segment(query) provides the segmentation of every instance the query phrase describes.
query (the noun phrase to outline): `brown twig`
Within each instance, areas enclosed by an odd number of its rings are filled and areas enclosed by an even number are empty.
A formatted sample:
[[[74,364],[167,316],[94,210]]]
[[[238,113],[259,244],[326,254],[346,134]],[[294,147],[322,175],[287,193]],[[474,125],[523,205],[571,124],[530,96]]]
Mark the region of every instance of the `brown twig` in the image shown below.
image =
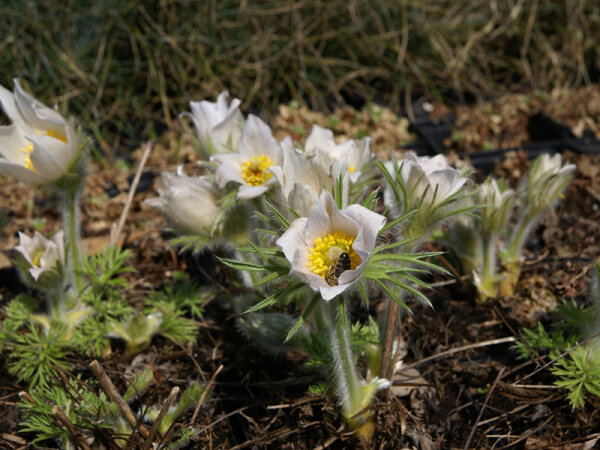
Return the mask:
[[[125,205],[117,225],[111,228],[110,245],[116,245],[117,242],[121,234],[125,222],[142,173],[153,146],[153,141],[149,141],[146,146],[134,178],[131,185]]]
[[[84,450],[91,450],[91,447],[87,443],[83,437],[79,434],[74,425],[61,409],[55,404],[52,409],[53,413],[57,419],[68,431],[74,438],[77,442],[78,446]]]
[[[506,368],[502,367],[487,394],[484,402],[480,410],[476,420],[469,435],[464,447],[464,450],[468,449],[482,416],[485,409],[486,409],[487,405],[492,393],[500,380]]]
[[[179,392],[179,389],[176,385],[171,391],[152,426],[150,430],[149,435],[146,440],[145,447],[143,448],[149,449],[151,448],[152,440],[158,429],[169,409],[171,405],[175,400]]]
[[[192,426],[194,424],[198,413],[201,406],[205,398],[208,393],[210,388],[214,382],[219,373],[223,370],[224,366],[221,364],[212,376],[205,388],[200,399],[199,400],[192,417],[191,422]]]
[[[466,345],[464,346],[449,349],[449,350],[430,356],[406,365],[402,367],[402,370],[419,366],[429,361],[448,356],[463,351],[475,348],[514,342],[518,339],[513,336],[501,338]]]
[[[119,393],[106,373],[97,360],[93,360],[89,365],[92,371],[100,381],[102,387],[111,400],[115,402],[118,406],[126,420],[130,423],[132,427],[136,428],[139,426],[140,433],[146,438],[150,435],[148,431],[142,424],[139,424],[133,412],[127,403]]]
[[[395,364],[393,352],[393,346],[395,338],[396,329],[399,312],[399,305],[393,299],[388,298],[389,303],[386,323],[384,337],[381,361],[380,377],[386,379],[391,380],[393,373]]]

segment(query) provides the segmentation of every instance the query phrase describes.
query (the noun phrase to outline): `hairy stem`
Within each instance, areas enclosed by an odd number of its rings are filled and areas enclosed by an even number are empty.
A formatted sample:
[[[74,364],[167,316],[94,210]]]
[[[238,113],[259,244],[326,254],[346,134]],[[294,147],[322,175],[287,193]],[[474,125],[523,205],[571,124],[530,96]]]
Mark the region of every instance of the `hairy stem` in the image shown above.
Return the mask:
[[[74,285],[78,293],[83,290],[83,281],[81,276],[82,270],[81,254],[80,250],[79,221],[79,188],[64,191],[63,219],[66,239],[66,245],[68,254],[67,263],[67,273],[66,278],[67,282],[70,286]]]
[[[535,217],[532,217],[528,214],[523,214],[520,218],[515,228],[516,230],[508,244],[506,256],[507,258],[506,263],[516,262],[520,260],[523,246],[526,239],[535,221]]]
[[[332,357],[330,365],[330,372],[337,396],[341,404],[344,416],[348,419],[359,412],[362,404],[360,382],[354,364],[354,357],[351,349],[344,301],[342,297],[338,297],[328,302],[320,302],[318,309],[319,320],[323,325],[328,334],[329,349]]]

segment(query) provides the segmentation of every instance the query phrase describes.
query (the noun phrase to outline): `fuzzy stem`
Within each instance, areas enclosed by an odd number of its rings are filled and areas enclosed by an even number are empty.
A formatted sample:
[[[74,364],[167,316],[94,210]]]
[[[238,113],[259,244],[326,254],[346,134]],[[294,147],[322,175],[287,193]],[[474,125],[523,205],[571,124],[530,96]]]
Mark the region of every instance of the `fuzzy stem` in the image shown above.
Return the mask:
[[[55,320],[60,320],[64,317],[65,303],[63,300],[64,294],[63,290],[60,288],[52,288],[46,292],[46,296],[47,310],[48,316]]]
[[[74,284],[78,293],[82,291],[84,286],[81,275],[82,267],[79,238],[79,188],[69,189],[64,191],[63,219],[66,239],[66,246],[68,250],[67,271],[66,279],[68,284],[72,286]]]
[[[351,422],[350,418],[360,411],[361,405],[361,392],[359,379],[354,366],[354,359],[350,345],[345,305],[343,297],[338,297],[328,302],[320,302],[317,310],[329,336],[329,349],[332,357],[330,374],[339,400],[341,404],[343,413],[347,420]]]
[[[506,263],[518,262],[521,256],[523,246],[526,238],[534,224],[534,217],[532,217],[528,214],[523,214],[520,218],[515,228],[516,230],[507,247],[506,258]]]
[[[490,233],[483,236],[482,241],[482,280],[488,280],[494,277],[496,269],[496,258],[495,237],[496,237],[494,233]]]

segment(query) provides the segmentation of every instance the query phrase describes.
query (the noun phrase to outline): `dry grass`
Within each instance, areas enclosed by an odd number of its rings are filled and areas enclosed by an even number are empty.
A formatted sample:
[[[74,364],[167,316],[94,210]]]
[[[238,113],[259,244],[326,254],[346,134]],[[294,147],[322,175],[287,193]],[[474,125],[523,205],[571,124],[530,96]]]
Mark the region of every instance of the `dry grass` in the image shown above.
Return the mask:
[[[155,1],[115,0],[93,1],[13,0],[0,6],[1,22],[0,58],[4,64],[0,84],[10,86],[12,76],[20,76],[31,84],[34,94],[48,103],[57,102],[85,122],[104,151],[137,145],[140,139],[150,137],[175,124],[179,113],[186,110],[189,99],[210,98],[224,88],[245,101],[245,111],[260,111],[264,117],[275,112],[277,105],[298,98],[317,110],[344,103],[359,105],[374,100],[398,111],[418,95],[426,94],[437,100],[488,97],[507,91],[579,86],[588,83],[600,73],[600,51],[596,43],[600,32],[600,7],[596,0],[509,0],[505,1],[435,0],[392,2],[385,0],[216,1],[170,0]]]

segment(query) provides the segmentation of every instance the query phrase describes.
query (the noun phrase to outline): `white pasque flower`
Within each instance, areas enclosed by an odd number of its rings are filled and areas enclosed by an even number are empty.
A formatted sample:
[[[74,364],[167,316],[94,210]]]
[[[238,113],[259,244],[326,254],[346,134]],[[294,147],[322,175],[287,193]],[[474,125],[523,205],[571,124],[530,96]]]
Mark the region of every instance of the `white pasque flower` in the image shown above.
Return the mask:
[[[514,190],[499,185],[496,179],[489,177],[479,186],[478,197],[478,202],[483,205],[480,211],[482,232],[485,236],[489,236],[494,233],[500,233],[504,231],[511,211],[515,203],[514,194]]]
[[[18,79],[14,79],[15,88],[13,93],[0,85],[0,100],[3,110],[13,123],[8,126],[0,126],[0,173],[12,176],[34,186],[55,182],[65,175],[76,160],[82,150],[82,143],[73,127],[56,111],[47,107],[25,92]]]
[[[229,95],[228,91],[223,91],[218,96],[216,102],[210,102],[205,100],[198,102],[191,101],[190,104],[191,113],[184,113],[192,118],[196,129],[197,135],[202,145],[211,153],[218,153],[227,152],[231,149],[236,150],[240,140],[244,120],[241,111],[239,110],[240,100],[236,98],[228,104],[227,99]]]
[[[576,168],[573,164],[562,165],[562,159],[560,154],[555,154],[551,156],[547,154],[543,154],[536,159],[531,167],[526,180],[525,189],[526,208],[530,210],[532,215],[539,214],[553,203],[559,197],[566,186],[570,181]]]
[[[371,138],[365,138],[358,141],[353,140],[349,140],[339,144],[335,143],[333,132],[329,129],[323,128],[317,125],[313,125],[311,132],[307,138],[305,145],[305,152],[309,155],[315,155],[315,160],[321,167],[324,172],[329,173],[331,168],[336,162],[345,157],[346,158],[350,181],[355,184],[360,176],[363,168],[370,160],[373,157],[370,149]]]
[[[209,235],[213,225],[219,215],[220,209],[218,204],[219,196],[216,190],[209,182],[202,178],[190,177],[184,174],[183,167],[179,166],[176,173],[162,173],[163,187],[158,190],[160,197],[146,199],[146,204],[161,211],[176,228],[185,233],[204,235]]]
[[[301,216],[305,217],[309,215],[316,204],[320,194],[323,189],[330,191],[334,182],[341,174],[344,191],[344,199],[347,199],[348,181],[348,171],[345,157],[334,163],[329,172],[325,174],[320,164],[316,163],[315,158],[308,157],[305,153],[295,148],[289,140],[283,140],[281,144],[283,156],[283,163],[281,167],[276,166],[271,169],[275,175],[283,192],[284,199],[288,207]]]
[[[282,166],[282,151],[280,146],[273,136],[269,126],[256,116],[250,115],[244,126],[237,153],[218,154],[211,156],[211,161],[219,165],[215,173],[215,179],[219,187],[225,187],[228,182],[232,181],[240,184],[237,197],[242,200],[258,197],[268,190],[276,181],[271,170],[275,166]]]
[[[36,282],[44,272],[54,271],[64,265],[65,261],[64,240],[64,236],[62,231],[56,232],[49,240],[36,231],[32,238],[19,231],[20,244],[14,248],[19,251],[29,265],[28,271]]]
[[[315,291],[320,291],[323,300],[330,300],[343,292],[359,280],[374,248],[378,232],[386,223],[386,218],[361,206],[355,204],[339,210],[333,198],[329,192],[323,190],[309,218],[302,217],[293,221],[281,237],[276,241],[291,264],[291,273],[295,273]],[[331,278],[342,253],[346,254],[349,260],[347,268]]]
[[[461,171],[450,166],[444,155],[437,155],[433,158],[427,157],[418,157],[414,152],[408,152],[403,160],[396,162],[389,161],[384,165],[393,177],[397,176],[396,167],[400,167],[400,175],[410,204],[404,205],[405,213],[419,206],[422,198],[421,209],[439,204],[457,192],[466,184],[469,179],[461,175]],[[387,185],[384,195],[385,203],[396,208],[401,205],[395,205],[392,188]]]

